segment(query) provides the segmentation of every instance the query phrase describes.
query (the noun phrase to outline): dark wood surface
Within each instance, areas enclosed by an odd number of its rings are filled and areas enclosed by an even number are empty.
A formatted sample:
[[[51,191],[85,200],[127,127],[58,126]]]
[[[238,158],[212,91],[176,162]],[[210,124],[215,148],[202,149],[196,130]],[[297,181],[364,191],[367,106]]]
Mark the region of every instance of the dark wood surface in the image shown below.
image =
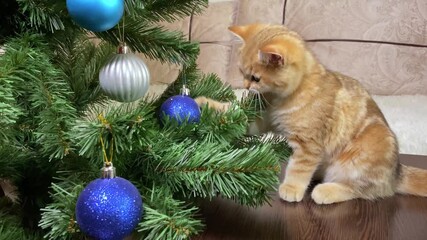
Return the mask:
[[[309,239],[345,240],[356,239],[367,239],[371,240],[382,239],[416,240],[427,239],[427,198],[399,195],[389,198],[374,201],[358,200],[353,200],[341,203],[329,205],[318,205],[313,202],[308,193],[301,203],[288,203],[280,200],[276,193],[271,203],[257,208],[251,208],[239,205],[227,200],[217,199],[203,205],[202,214],[206,221],[207,228],[205,232],[194,239],[201,240],[228,239]],[[427,169],[427,156],[401,155],[401,163]]]

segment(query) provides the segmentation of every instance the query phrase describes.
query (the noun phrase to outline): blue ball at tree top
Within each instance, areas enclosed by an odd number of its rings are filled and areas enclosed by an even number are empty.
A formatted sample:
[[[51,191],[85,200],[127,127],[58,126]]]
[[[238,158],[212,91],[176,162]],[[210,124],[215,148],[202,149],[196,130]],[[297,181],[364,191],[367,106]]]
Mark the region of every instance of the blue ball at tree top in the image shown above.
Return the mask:
[[[91,237],[101,240],[113,240],[122,239],[132,232],[139,222],[142,214],[142,199],[139,192],[135,186],[127,180],[119,177],[115,177],[110,179],[106,178],[97,179],[89,183],[85,189],[79,195],[76,206],[76,217],[77,223],[82,232]]]
[[[72,18],[78,25],[91,31],[98,32],[104,31],[108,30],[112,28],[119,22],[122,17],[124,13],[124,0],[67,0],[66,3],[69,14]]]
[[[186,121],[190,123],[195,123],[200,121],[201,112],[199,107],[195,100],[188,96],[184,95],[176,95],[167,99],[161,106],[160,110],[161,118],[163,118],[166,116],[178,122],[179,125]]]

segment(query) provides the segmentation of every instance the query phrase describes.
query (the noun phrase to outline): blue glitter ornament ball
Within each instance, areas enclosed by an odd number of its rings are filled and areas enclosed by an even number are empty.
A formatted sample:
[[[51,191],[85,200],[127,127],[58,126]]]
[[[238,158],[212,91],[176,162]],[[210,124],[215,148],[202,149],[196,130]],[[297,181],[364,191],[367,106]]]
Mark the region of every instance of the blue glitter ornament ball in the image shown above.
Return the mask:
[[[132,232],[139,222],[142,214],[142,199],[140,193],[132,183],[125,179],[118,177],[111,178],[97,179],[89,183],[79,196],[76,206],[76,220],[82,232],[91,237],[101,240],[121,240]]]
[[[161,105],[160,112],[162,120],[167,115],[170,119],[177,120],[178,124],[182,124],[186,119],[190,123],[195,123],[200,121],[201,112],[199,107],[195,100],[188,96],[184,95],[177,95],[169,98]]]
[[[78,25],[91,31],[98,32],[104,31],[108,30],[112,28],[119,22],[122,17],[124,13],[124,0],[67,0],[66,4],[69,14],[72,18]]]

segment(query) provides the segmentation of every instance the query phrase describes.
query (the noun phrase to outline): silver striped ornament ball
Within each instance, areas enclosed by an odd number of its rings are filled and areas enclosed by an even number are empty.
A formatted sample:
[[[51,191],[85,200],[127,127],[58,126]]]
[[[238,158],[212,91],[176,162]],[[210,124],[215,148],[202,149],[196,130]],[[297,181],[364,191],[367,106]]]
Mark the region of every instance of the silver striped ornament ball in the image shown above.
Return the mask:
[[[119,48],[118,54],[116,54],[104,65],[100,71],[99,76],[100,85],[105,94],[110,97],[110,98],[120,102],[132,102],[137,100],[144,96],[148,90],[150,83],[150,75],[146,65],[142,59],[134,54],[130,53],[127,46],[123,46]]]

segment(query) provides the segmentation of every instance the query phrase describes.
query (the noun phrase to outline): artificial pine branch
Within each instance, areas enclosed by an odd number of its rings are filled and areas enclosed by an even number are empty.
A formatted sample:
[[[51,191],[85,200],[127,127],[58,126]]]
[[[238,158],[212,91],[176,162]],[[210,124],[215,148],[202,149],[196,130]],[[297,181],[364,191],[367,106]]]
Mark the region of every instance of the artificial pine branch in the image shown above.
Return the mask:
[[[25,229],[21,227],[20,226],[20,219],[15,216],[11,216],[8,212],[0,211],[0,239],[4,240],[13,239],[37,240],[38,240],[42,237],[39,234],[35,233],[30,233]]]
[[[204,96],[220,101],[233,103],[230,108],[226,113],[219,113],[206,107],[202,107],[201,120],[201,124],[183,124],[179,126],[173,122],[166,121],[162,129],[164,133],[168,134],[169,138],[179,141],[186,138],[199,139],[210,139],[225,143],[230,142],[244,135],[248,124],[248,119],[245,113],[253,111],[259,112],[259,110],[247,109],[253,105],[245,104],[240,107],[241,103],[237,102],[233,91],[230,86],[223,83],[216,74],[202,74],[194,62],[182,69],[176,81],[169,85],[161,97],[156,101],[155,105],[160,106],[168,97],[179,94],[181,86],[185,84],[190,89],[191,97]]]
[[[140,147],[149,145],[151,141],[149,137],[154,135],[149,133],[156,125],[156,119],[153,115],[153,107],[149,99],[134,103],[125,103],[121,104],[116,102],[110,101],[108,106],[96,104],[87,109],[85,117],[76,121],[75,125],[70,135],[75,145],[80,149],[79,154],[97,162],[102,158],[102,148],[100,138],[102,137],[106,149],[114,147],[114,154],[119,157],[114,158],[117,168],[125,159],[120,158],[120,154],[125,154],[134,151]]]
[[[16,123],[20,116],[24,114],[22,108],[18,104],[15,98],[15,91],[13,87],[13,81],[23,83],[23,79],[19,77],[21,71],[14,68],[11,58],[3,57],[0,60],[0,112],[1,116],[0,121],[0,144],[2,145],[13,142],[15,141],[13,139],[15,134],[13,126]]]
[[[156,18],[173,21],[173,13],[175,12],[179,18],[190,15],[192,11],[199,12],[208,5],[206,0],[177,0],[175,5],[167,1],[148,1],[142,6],[140,2],[129,0],[126,3],[126,7],[129,17],[125,14],[126,22],[125,27],[126,31],[125,38],[125,42],[133,49],[144,54],[151,59],[178,64],[187,63],[195,59],[199,51],[198,44],[189,42],[185,38],[181,32],[169,31],[162,27],[149,24],[151,18],[151,22]],[[69,28],[76,28],[76,25],[71,23],[69,17],[66,13],[65,3],[52,0],[19,0],[20,6],[23,12],[29,14],[31,24],[38,29],[40,28],[47,29],[52,32]],[[109,31],[94,33],[100,38],[106,40],[115,46],[118,46],[121,39],[118,29],[124,26],[120,24]]]
[[[41,209],[42,213],[39,225],[42,229],[50,229],[43,237],[51,240],[58,239],[70,239],[72,236],[81,235],[78,228],[75,217],[75,208],[79,193],[83,190],[82,184],[72,183],[69,178],[67,182],[64,181],[58,184],[52,183],[51,189],[52,189],[51,197],[53,201],[45,207]]]
[[[176,80],[168,86],[161,96],[157,100],[156,105],[160,105],[162,103],[168,98],[172,96],[180,93],[180,90],[184,84],[190,89],[190,95],[194,98],[199,96],[203,96],[211,98],[216,100],[225,102],[234,101],[236,98],[234,93],[232,89],[229,85],[225,85],[221,80],[216,74],[204,74],[199,70],[195,60],[187,64],[184,64]],[[213,88],[216,91],[212,91]]]
[[[70,151],[69,140],[65,133],[75,116],[75,108],[69,103],[70,90],[67,83],[61,78],[61,73],[49,60],[50,56],[43,40],[38,35],[25,35],[20,38],[7,42],[6,51],[3,57],[10,60],[10,64],[11,72],[16,74],[11,78],[20,81],[14,81],[15,98],[20,99],[19,105],[27,105],[26,110],[31,113],[21,117],[20,124],[29,126],[34,132],[35,141],[41,146],[42,153],[52,158],[61,158]]]
[[[248,123],[249,125],[248,119],[244,112],[236,102],[230,105],[229,111],[223,112],[218,112],[212,109],[207,106],[203,106],[202,109],[201,121],[203,124],[198,125],[197,132],[198,135],[210,142],[232,143],[237,139],[242,138],[246,134]]]
[[[198,210],[198,208],[189,206],[183,201],[174,199],[170,191],[163,187],[157,187],[155,185],[151,191],[146,193],[150,196],[145,198],[144,214],[144,218],[137,227],[137,231],[142,233],[141,239],[151,239],[155,240],[168,239],[188,239],[192,236],[200,232],[204,226],[203,225],[200,219],[195,218]]]
[[[24,169],[26,164],[28,164],[28,160],[15,161],[18,159],[31,159],[31,152],[27,151],[24,149],[14,145],[10,145],[2,144],[0,147],[0,168],[1,170],[0,174],[0,178],[9,179],[15,182],[23,177],[21,173],[22,169]]]
[[[229,111],[222,113],[206,107],[202,107],[201,114],[201,119],[199,124],[189,123],[191,124],[184,123],[179,125],[176,121],[165,118],[163,121],[163,126],[159,131],[174,142],[180,142],[187,139],[195,140],[205,140],[209,142],[218,142],[222,144],[228,144],[242,137],[246,134],[248,122],[244,112],[236,105],[232,105]]]
[[[238,141],[233,142],[235,147],[240,148],[247,148],[252,146],[256,146],[264,144],[269,144],[277,155],[280,156],[280,161],[286,161],[289,156],[291,155],[292,151],[292,150],[288,144],[287,143],[287,139],[282,136],[278,135],[274,135],[270,133],[265,133],[267,134],[251,136],[247,136],[238,140]]]
[[[135,13],[139,17],[147,21],[160,22],[162,21],[171,22],[178,20],[191,15],[201,13],[208,5],[208,0],[143,0],[143,8]],[[127,2],[135,2],[130,0]]]
[[[134,18],[137,18],[139,12],[144,10],[145,5],[144,1],[140,0],[125,0],[125,14],[126,16],[130,16]]]
[[[191,62],[195,60],[199,52],[199,44],[187,41],[182,33],[177,31],[170,31],[163,27],[149,24],[148,22],[138,19],[128,18],[125,22],[125,37],[124,41],[135,51],[142,53],[148,57],[148,58],[157,60],[161,62],[167,62],[175,64],[183,64]],[[120,44],[119,26],[108,31],[95,33],[96,36],[116,46]]]
[[[116,47],[104,42],[97,44],[89,38],[86,32],[76,29],[67,30],[68,34],[58,34],[52,38],[52,44],[55,51],[54,60],[55,64],[57,64],[64,74],[65,79],[74,93],[79,93],[73,95],[73,103],[79,112],[86,109],[88,103],[93,104],[105,100],[105,97],[102,93],[99,84],[99,71],[105,63],[116,51]]]
[[[203,225],[202,225],[200,220],[192,218],[190,217],[196,212],[197,208],[194,207],[189,209],[181,208],[174,206],[167,214],[160,212],[155,209],[148,206],[144,206],[145,212],[144,222],[143,220],[137,228],[137,231],[144,233],[141,239],[151,239],[155,240],[170,239],[190,239],[191,236],[195,235],[201,231]]]
[[[174,192],[183,194],[187,197],[195,197],[212,198],[219,194],[227,198],[230,198],[247,205],[258,205],[265,201],[269,197],[264,195],[260,196],[256,196],[260,191],[265,192],[272,191],[277,183],[277,174],[280,169],[278,157],[271,149],[268,144],[239,149],[233,149],[226,145],[221,145],[220,143],[189,141],[183,141],[166,148],[160,144],[156,144],[152,146],[152,151],[162,157],[157,159],[150,163],[157,166],[155,173],[162,176],[162,182],[167,184]]]
[[[205,74],[200,77],[198,83],[197,81],[197,86],[194,86],[194,91],[191,93],[195,96],[205,96],[219,101],[226,102],[231,102],[237,100],[232,88],[228,84],[224,84],[216,74],[212,73],[210,74]],[[213,88],[216,91],[212,91]]]
[[[46,29],[49,31],[53,32],[57,30],[64,30],[64,19],[66,15],[65,1],[47,0],[17,0],[23,13],[29,16],[29,19],[32,27],[36,28],[38,30],[42,30]]]

